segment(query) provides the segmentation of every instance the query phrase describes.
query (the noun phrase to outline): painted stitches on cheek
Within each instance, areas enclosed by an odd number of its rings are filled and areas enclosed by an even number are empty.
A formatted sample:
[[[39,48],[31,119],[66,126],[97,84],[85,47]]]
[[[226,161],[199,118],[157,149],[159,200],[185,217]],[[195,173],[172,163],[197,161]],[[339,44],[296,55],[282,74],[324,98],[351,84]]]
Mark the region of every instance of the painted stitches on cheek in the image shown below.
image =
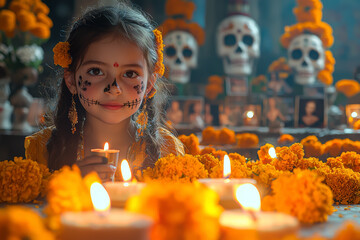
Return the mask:
[[[137,85],[133,87],[136,91],[138,95],[139,94],[143,92],[144,90],[144,83],[142,80],[141,85],[142,86],[138,85]]]
[[[88,106],[93,105],[100,105],[100,102],[96,100],[91,99],[84,97],[80,92],[79,96],[81,100],[83,100],[84,103],[88,104]]]
[[[81,75],[80,74],[78,82],[78,86],[84,91],[88,90],[87,89],[87,87],[91,86],[91,82],[90,82],[86,80],[84,81]]]
[[[127,107],[133,109],[135,107],[136,107],[141,104],[141,100],[143,99],[140,98],[138,99],[134,99],[136,100],[129,101],[123,104],[123,107]]]

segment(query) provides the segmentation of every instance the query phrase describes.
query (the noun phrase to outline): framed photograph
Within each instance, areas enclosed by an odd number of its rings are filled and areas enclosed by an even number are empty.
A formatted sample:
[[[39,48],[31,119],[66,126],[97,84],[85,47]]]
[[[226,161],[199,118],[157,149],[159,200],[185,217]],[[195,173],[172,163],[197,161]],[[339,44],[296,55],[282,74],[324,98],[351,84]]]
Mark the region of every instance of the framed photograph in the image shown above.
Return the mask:
[[[166,110],[166,115],[168,120],[172,123],[174,127],[184,126],[194,128],[202,128],[205,126],[204,115],[204,101],[202,97],[172,97],[170,102]]]
[[[293,98],[287,97],[269,97],[263,101],[263,124],[271,128],[288,127],[292,127],[294,122],[294,112],[295,106]]]
[[[261,105],[247,104],[249,105],[245,105],[243,110],[242,115],[243,126],[259,126],[261,121]]]
[[[244,96],[248,95],[248,82],[246,78],[240,78],[230,77],[226,77],[225,81],[226,81],[227,96]]]
[[[318,97],[320,98],[325,96],[325,89],[323,85],[319,84],[315,84],[313,85],[307,86],[303,86],[303,95],[307,97]]]
[[[241,126],[242,124],[242,117],[246,100],[246,97],[240,96],[227,96],[226,98],[225,96],[224,104],[220,105],[219,108],[219,121],[221,126]]]
[[[295,127],[303,127],[318,128],[322,128],[326,126],[327,122],[326,111],[327,113],[325,98],[321,97],[314,97],[296,96],[295,113]]]
[[[353,128],[353,124],[357,121],[360,120],[360,104],[350,104],[346,105],[346,111],[347,123],[349,128]]]
[[[283,78],[279,77],[279,74],[275,73],[271,73],[269,82],[267,84],[267,93],[268,95],[277,96],[281,96],[288,95],[292,94],[293,90],[291,86],[287,81],[285,78]]]

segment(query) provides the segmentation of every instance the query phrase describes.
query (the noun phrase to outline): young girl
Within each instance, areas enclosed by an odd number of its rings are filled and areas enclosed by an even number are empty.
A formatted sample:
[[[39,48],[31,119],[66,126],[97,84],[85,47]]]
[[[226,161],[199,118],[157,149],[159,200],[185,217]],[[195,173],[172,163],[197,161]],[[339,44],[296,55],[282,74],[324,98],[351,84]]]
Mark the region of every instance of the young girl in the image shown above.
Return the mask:
[[[110,148],[120,150],[119,161],[126,158],[134,171],[153,165],[157,159],[170,153],[178,155],[184,153],[182,144],[166,127],[164,119],[163,105],[166,99],[166,92],[161,78],[164,70],[162,63],[163,59],[162,52],[163,47],[161,33],[155,30],[143,14],[139,11],[126,4],[120,4],[115,7],[101,7],[87,12],[74,23],[66,41],[57,45],[54,49],[54,62],[63,67],[59,97],[53,119],[53,126],[45,129],[26,138],[25,143],[26,158],[46,164],[52,171],[58,169],[65,165],[71,165],[75,163],[79,166],[83,174],[96,170],[103,179],[115,170],[102,158],[91,156],[91,149],[103,147],[105,142],[109,142]]]

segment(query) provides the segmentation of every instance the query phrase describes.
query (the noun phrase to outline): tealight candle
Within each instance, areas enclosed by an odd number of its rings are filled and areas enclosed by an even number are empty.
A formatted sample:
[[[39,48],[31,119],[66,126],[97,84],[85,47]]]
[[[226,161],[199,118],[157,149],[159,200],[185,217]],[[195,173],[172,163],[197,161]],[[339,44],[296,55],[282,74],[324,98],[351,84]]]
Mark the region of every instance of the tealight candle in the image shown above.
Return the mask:
[[[124,182],[108,182],[104,184],[104,186],[109,194],[111,199],[111,203],[113,207],[124,208],[125,206],[126,201],[132,196],[138,194],[145,185],[145,183],[139,183],[135,181],[131,181],[132,177],[130,167],[127,161],[127,160],[124,159],[121,163],[121,171]]]
[[[240,204],[242,209],[224,211],[220,217],[220,223],[222,230],[222,240],[238,239],[257,240],[274,240],[281,239],[285,236],[291,234],[296,234],[299,228],[299,224],[296,218],[286,214],[274,212],[261,212],[260,209],[261,202],[259,193],[255,186],[251,184],[246,184],[239,186],[236,192],[236,197]]]
[[[219,204],[226,209],[234,209],[239,208],[239,204],[237,202],[234,197],[234,190],[239,185],[247,183],[251,183],[255,184],[256,182],[255,180],[246,178],[240,179],[230,179],[231,171],[231,166],[229,157],[226,154],[224,157],[224,164],[223,174],[224,178],[213,178],[199,179],[199,181],[215,191],[219,196]]]
[[[60,240],[76,240],[80,239],[95,240],[101,239],[106,240],[118,239],[119,238],[129,240],[135,240],[139,239],[144,240],[149,240],[149,233],[153,222],[148,216],[128,212],[118,209],[114,210],[110,209],[110,199],[105,190],[100,183],[94,183],[91,187],[91,196],[95,210],[96,211],[80,212],[70,212],[64,213],[61,217],[62,230],[60,234]]]
[[[102,156],[107,158],[108,160],[108,164],[115,166],[117,169],[119,154],[120,150],[110,149],[109,148],[109,144],[107,141],[104,145],[104,149],[91,149],[91,153],[94,155]],[[114,181],[114,178],[115,174],[109,177],[112,181]]]

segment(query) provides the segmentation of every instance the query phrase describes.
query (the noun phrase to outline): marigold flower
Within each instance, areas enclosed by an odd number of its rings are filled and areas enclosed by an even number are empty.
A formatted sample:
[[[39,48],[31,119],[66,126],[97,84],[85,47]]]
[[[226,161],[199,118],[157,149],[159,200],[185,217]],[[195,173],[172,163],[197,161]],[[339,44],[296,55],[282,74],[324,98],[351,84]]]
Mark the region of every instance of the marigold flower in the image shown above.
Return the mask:
[[[4,208],[0,209],[0,239],[28,239],[51,240],[55,240],[54,234],[47,230],[40,215],[30,208],[21,206],[9,206]]]
[[[287,58],[281,57],[280,58],[272,62],[268,68],[268,72],[291,72],[291,69],[289,65],[287,64],[286,59]]]
[[[307,137],[303,139],[302,139],[300,143],[302,144],[305,152],[305,157],[320,157],[322,154],[323,149],[321,143],[316,136],[312,135],[311,135]]]
[[[297,163],[298,159],[297,155],[289,148],[287,147],[278,147],[277,146],[276,151],[277,158],[272,161],[272,163],[276,168],[277,170],[288,171],[292,171],[295,167]]]
[[[211,153],[221,161],[223,161],[224,157],[224,156],[228,154],[226,151],[221,150],[218,150],[214,151]]]
[[[272,182],[273,196],[269,196],[267,200],[267,207],[273,204],[274,210],[286,213],[291,215],[297,217],[300,222],[307,223],[325,222],[328,215],[332,214],[333,195],[329,187],[322,183],[323,178],[319,177],[314,171],[294,169],[294,174],[288,175],[282,175]]]
[[[208,83],[205,87],[205,97],[211,100],[215,100],[218,96],[218,95],[223,93],[224,91],[223,85],[223,81],[222,77],[215,75],[213,75],[208,78]]]
[[[360,120],[357,120],[353,125],[353,129],[356,130],[360,130]]]
[[[337,91],[342,93],[345,94],[346,97],[351,97],[359,93],[360,91],[360,85],[356,80],[346,79],[340,79],[342,80],[337,81],[335,85]]]
[[[212,190],[197,182],[192,184],[186,183],[165,183],[152,182],[143,188],[139,195],[130,198],[126,204],[126,210],[147,215],[154,220],[154,225],[150,234],[150,239],[164,240],[171,239],[185,239],[216,240],[219,238],[219,219],[222,209],[218,204],[219,199],[217,194]]]
[[[257,153],[259,158],[260,162],[264,164],[267,164],[272,162],[273,158],[270,156],[269,151],[270,148],[274,148],[275,149],[273,145],[268,143],[264,144],[266,145],[261,146]]]
[[[204,144],[212,144],[217,145],[219,141],[219,137],[220,131],[215,129],[211,126],[210,126],[203,129],[202,134],[202,139],[201,143]]]
[[[247,178],[249,177],[251,173],[248,169],[246,164],[243,163],[235,158],[231,159],[230,157],[231,171],[230,179],[231,178]],[[223,178],[223,167],[224,169],[223,161],[220,161],[219,164],[212,168],[210,176],[212,178]]]
[[[163,52],[164,46],[162,37],[162,33],[157,29],[154,29],[153,32],[155,36],[156,41],[157,53],[158,57],[157,61],[155,65],[154,72],[158,77],[162,77],[164,75],[165,69],[163,62]]]
[[[19,27],[21,31],[27,31],[33,28],[37,25],[37,23],[35,15],[31,12],[29,12],[25,10],[20,10],[17,14],[17,19],[19,22]]]
[[[346,221],[341,228],[336,232],[334,238],[333,236],[333,240],[345,240],[349,239],[356,240],[360,239],[360,228],[358,224],[354,222],[348,221]]]
[[[276,170],[276,168],[272,165],[268,164],[264,164],[258,163],[260,164],[253,164],[250,169],[251,173],[250,177],[255,180],[256,180],[256,184],[261,194],[261,196],[265,196],[269,194],[271,190],[271,183],[281,175],[283,174],[283,171]]]
[[[38,22],[34,28],[30,29],[30,32],[35,36],[42,39],[48,39],[50,36],[50,31],[49,27],[45,24],[40,22]]]
[[[343,163],[344,167],[349,168],[356,172],[360,172],[360,154],[358,154],[355,152],[343,152],[339,158],[338,159]]]
[[[259,143],[259,139],[257,135],[256,134],[248,133],[242,133],[240,134],[236,134],[237,146],[240,148],[250,148],[257,147],[258,143]]]
[[[216,151],[216,149],[212,147],[206,147],[202,149],[201,150],[200,154],[202,155],[212,153]]]
[[[220,130],[219,137],[219,143],[222,145],[231,144],[235,143],[235,132],[232,130],[227,128],[223,128]]]
[[[46,15],[48,15],[50,11],[49,7],[44,3],[40,1],[36,1],[35,5],[34,6],[34,12],[37,13],[42,13]]]
[[[30,5],[24,3],[20,1],[11,1],[9,7],[10,10],[16,13],[21,10],[31,11],[30,10]]]
[[[299,159],[296,163],[296,168],[299,168],[303,170],[307,169],[312,170],[318,168],[325,167],[326,165],[326,163],[318,160],[320,159],[313,157],[309,157],[311,158],[305,158]]]
[[[198,137],[196,135],[192,134],[188,135],[190,136],[182,135],[181,135],[178,137],[180,141],[184,144],[185,148],[185,153],[187,154],[196,155],[200,154],[199,141]]]
[[[53,21],[45,14],[40,12],[40,13],[37,14],[36,17],[38,21],[43,23],[49,27],[50,28],[54,27],[53,26]]]
[[[332,139],[334,140],[330,140],[323,144],[323,154],[328,154],[333,157],[339,156],[342,151],[342,149],[343,141],[340,139]]]
[[[208,172],[210,175],[211,173],[213,168],[219,164],[220,160],[212,154],[210,153],[206,153],[208,154],[198,155],[195,157],[203,164],[205,168]]]
[[[335,158],[333,157],[329,157],[331,158],[327,158],[327,160],[326,164],[331,168],[344,168],[344,165],[339,157]]]
[[[61,66],[63,68],[68,68],[72,61],[69,51],[70,51],[70,44],[67,42],[60,42],[53,48],[54,56],[54,64],[57,65]]]
[[[14,30],[16,25],[16,16],[14,12],[10,10],[4,9],[0,11],[0,30],[2,30],[6,32],[10,32]]]
[[[342,150],[343,152],[352,151],[360,154],[360,141],[353,141],[349,139],[344,139],[343,141]]]
[[[277,139],[278,144],[282,144],[291,143],[294,141],[294,137],[292,135],[288,134],[282,134],[278,139],[278,141]]]
[[[0,7],[4,7],[6,3],[6,0],[0,0]]]

